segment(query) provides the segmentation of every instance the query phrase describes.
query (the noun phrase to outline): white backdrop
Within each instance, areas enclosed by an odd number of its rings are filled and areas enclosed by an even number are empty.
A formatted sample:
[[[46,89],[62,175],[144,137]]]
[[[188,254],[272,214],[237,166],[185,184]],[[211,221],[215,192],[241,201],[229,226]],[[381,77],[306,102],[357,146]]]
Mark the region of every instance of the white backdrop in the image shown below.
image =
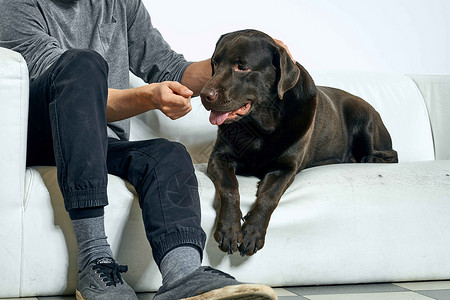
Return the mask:
[[[450,74],[450,0],[379,0],[375,1],[363,0],[228,0],[224,1],[206,0],[143,0],[152,17],[153,25],[160,30],[173,49],[184,54],[187,59],[194,61],[210,57],[221,34],[236,30],[250,28],[261,30],[283,41],[287,44],[296,60],[310,70],[393,72],[409,74]]]

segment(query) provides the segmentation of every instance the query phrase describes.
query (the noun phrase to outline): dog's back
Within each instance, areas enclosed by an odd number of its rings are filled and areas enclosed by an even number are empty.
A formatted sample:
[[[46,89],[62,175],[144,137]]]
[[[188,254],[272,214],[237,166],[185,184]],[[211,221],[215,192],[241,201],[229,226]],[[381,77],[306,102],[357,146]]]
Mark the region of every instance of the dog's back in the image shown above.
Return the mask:
[[[313,144],[309,146],[314,153],[311,157],[310,161],[306,167],[335,163],[376,162],[398,162],[397,154],[392,148],[392,143],[391,138],[378,112],[368,103],[364,100],[343,90],[329,87],[325,87],[319,86],[318,89],[316,115],[314,125],[314,133],[311,141]],[[374,157],[380,154],[382,157]]]

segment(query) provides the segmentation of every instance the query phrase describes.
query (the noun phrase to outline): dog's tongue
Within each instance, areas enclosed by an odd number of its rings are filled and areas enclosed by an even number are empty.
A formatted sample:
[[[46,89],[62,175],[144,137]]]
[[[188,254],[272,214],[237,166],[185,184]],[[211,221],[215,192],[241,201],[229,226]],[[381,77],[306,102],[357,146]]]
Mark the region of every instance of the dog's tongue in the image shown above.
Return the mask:
[[[221,125],[227,118],[230,113],[228,112],[220,112],[211,110],[210,117],[209,119],[211,124],[214,125]]]

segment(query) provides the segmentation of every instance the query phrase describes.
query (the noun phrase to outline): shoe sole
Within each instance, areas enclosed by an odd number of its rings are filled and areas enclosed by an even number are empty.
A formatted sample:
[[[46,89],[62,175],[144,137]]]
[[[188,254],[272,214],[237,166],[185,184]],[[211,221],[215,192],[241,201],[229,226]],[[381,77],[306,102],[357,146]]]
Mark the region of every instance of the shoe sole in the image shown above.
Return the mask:
[[[76,300],[86,300],[77,289],[76,292]]]
[[[248,300],[279,300],[275,292],[271,287],[263,285],[253,284],[242,284],[236,285],[228,286],[205,293],[198,296],[180,299],[183,300],[231,300],[235,299]]]

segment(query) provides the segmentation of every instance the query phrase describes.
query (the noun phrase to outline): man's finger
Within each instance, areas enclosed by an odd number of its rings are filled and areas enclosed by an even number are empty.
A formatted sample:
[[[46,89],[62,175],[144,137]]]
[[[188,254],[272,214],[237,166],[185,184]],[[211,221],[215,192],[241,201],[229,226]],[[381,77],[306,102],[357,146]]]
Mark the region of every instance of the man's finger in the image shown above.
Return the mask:
[[[287,53],[292,60],[293,61],[295,62],[295,60],[291,54],[289,49],[281,40],[275,39],[274,40],[276,43],[277,44],[285,49]]]
[[[174,93],[187,98],[192,96],[193,95],[193,91],[192,91],[185,86],[181,84],[178,82],[169,82],[168,86]]]

